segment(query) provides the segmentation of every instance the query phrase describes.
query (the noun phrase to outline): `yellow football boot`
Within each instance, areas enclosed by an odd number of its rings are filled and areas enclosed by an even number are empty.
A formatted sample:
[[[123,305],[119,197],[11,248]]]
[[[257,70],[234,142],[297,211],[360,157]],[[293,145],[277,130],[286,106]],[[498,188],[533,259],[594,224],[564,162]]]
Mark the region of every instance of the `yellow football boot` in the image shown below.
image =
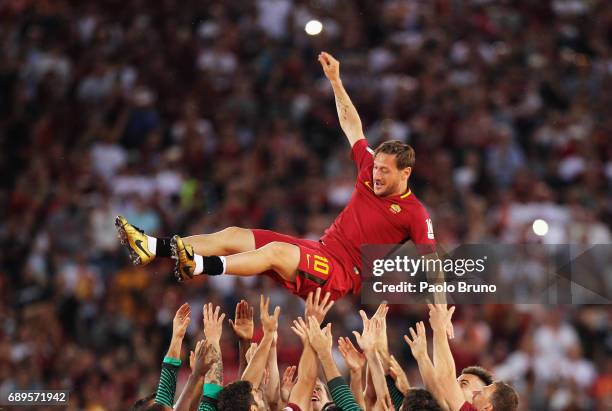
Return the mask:
[[[117,216],[115,220],[115,225],[117,229],[121,243],[127,247],[133,264],[138,265],[148,265],[156,256],[149,250],[147,237],[144,233],[144,231],[128,223],[124,216]]]
[[[174,273],[178,281],[194,278],[193,277],[196,266],[193,247],[189,244],[185,244],[179,235],[174,235],[171,239],[172,258],[176,259]]]

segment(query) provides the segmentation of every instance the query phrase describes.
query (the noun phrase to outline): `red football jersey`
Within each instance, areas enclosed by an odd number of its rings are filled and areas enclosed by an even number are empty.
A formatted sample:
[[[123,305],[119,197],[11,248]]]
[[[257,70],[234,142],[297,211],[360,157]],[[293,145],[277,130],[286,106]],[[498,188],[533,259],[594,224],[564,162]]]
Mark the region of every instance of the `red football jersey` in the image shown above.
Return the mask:
[[[465,402],[462,406],[459,411],[478,411],[473,405],[468,402]]]
[[[363,139],[354,144],[352,150],[352,157],[358,168],[358,175],[356,183],[356,188],[348,204],[329,228],[325,232],[321,240],[331,254],[346,264],[361,269],[360,249],[362,245],[371,244],[400,244],[410,240],[415,243],[420,254],[427,254],[435,251],[435,243],[432,222],[426,209],[410,190],[405,194],[382,198],[373,193],[373,151],[367,146],[367,140]]]

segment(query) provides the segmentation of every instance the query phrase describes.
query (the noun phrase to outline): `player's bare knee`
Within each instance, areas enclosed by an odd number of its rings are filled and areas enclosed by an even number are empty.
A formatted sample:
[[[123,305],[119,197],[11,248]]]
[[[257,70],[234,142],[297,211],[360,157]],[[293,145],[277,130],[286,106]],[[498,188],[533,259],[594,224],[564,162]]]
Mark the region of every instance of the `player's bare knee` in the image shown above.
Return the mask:
[[[283,242],[275,241],[268,243],[265,247],[271,262],[273,266],[283,265],[290,260],[295,253],[294,248],[298,248],[295,245]]]
[[[228,239],[232,239],[237,237],[244,233],[244,232],[249,230],[242,228],[234,226],[229,226],[222,230],[221,233],[223,233],[224,238]]]
[[[220,231],[222,235],[222,243],[224,246],[227,254],[237,253],[247,251],[254,249],[254,239],[253,237],[252,230],[234,226],[230,226]]]

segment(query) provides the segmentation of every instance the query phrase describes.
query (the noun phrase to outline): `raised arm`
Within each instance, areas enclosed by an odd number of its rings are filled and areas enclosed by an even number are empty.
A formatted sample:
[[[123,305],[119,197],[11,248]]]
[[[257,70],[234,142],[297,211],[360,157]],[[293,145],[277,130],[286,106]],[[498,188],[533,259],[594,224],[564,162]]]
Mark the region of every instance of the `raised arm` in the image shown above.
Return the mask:
[[[386,377],[387,385],[391,398],[396,410],[398,411],[407,393],[410,388],[410,384],[408,380],[407,376],[395,358],[391,354],[390,359],[389,373]]]
[[[177,372],[181,364],[180,355],[181,357],[181,347],[186,330],[189,324],[191,311],[189,305],[185,302],[177,311],[173,320],[173,331],[170,345],[162,364],[160,379],[156,393],[155,402],[172,408],[174,400],[176,388]]]
[[[377,397],[377,407],[383,409],[391,408],[391,399],[386,384],[385,376],[376,345],[377,337],[382,331],[381,320],[377,318],[368,319],[364,311],[362,309],[360,312],[364,325],[362,334],[353,331],[359,345],[365,354]]]
[[[202,393],[202,389],[204,382],[204,377],[212,365],[212,360],[206,360],[206,356],[210,357],[209,352],[212,348],[206,345],[203,339],[197,342],[195,351],[192,351],[192,358],[190,358],[191,373],[185,386],[174,408],[175,411],[192,411],[197,409]]]
[[[301,338],[304,348],[297,371],[297,380],[290,394],[289,401],[299,406],[301,409],[306,410],[311,407],[311,398],[315,385],[317,373],[317,367],[316,354],[308,339],[307,325],[302,318],[298,318],[294,323],[292,330]],[[327,313],[333,305],[334,301],[329,301],[330,297],[330,293],[326,293],[321,299],[321,289],[317,288],[315,292],[311,292],[307,295],[305,309],[305,316],[307,321],[310,316],[315,318],[320,323],[322,323]]]
[[[378,319],[380,323],[381,328],[380,332],[376,336],[376,349],[379,355],[383,368],[385,375],[389,374],[390,360],[390,354],[388,346],[388,342],[386,322],[386,317],[389,309],[386,303],[381,303],[378,308],[372,319]]]
[[[264,335],[251,360],[248,364],[243,374],[241,379],[250,382],[254,388],[258,388],[261,382],[263,374],[262,370],[265,369],[271,345],[273,341],[274,335],[278,327],[278,320],[280,313],[280,307],[276,306],[272,317],[269,313],[269,298],[265,299],[262,295],[260,298],[260,319],[264,333]]]
[[[271,347],[269,351],[266,368],[269,380],[265,388],[265,393],[268,403],[272,409],[276,408],[280,401],[280,376],[278,367],[277,352],[277,342],[278,334],[275,332]]]
[[[328,53],[324,52],[319,54],[318,59],[323,69],[325,75],[331,83],[335,97],[336,105],[340,124],[342,129],[349,141],[351,147],[358,141],[365,138],[362,127],[362,124],[358,113],[341,82],[339,70],[340,63]]]
[[[384,374],[387,375],[389,371],[390,356],[388,346],[388,342],[386,330],[386,316],[388,312],[388,307],[386,303],[380,304],[372,318],[373,319],[379,319],[381,326],[381,332],[376,335],[375,347],[382,365]],[[376,391],[371,372],[371,365],[368,365],[366,369],[366,384],[364,396],[366,404],[366,408],[370,409],[375,406],[377,399]],[[369,321],[366,314],[363,311],[359,313],[364,321]]]
[[[464,402],[464,397],[456,377],[455,363],[449,345],[447,335],[448,324],[451,320],[454,311],[454,307],[447,309],[446,304],[428,304],[430,317],[430,324],[433,330],[434,350],[434,362],[436,391],[439,390],[442,394],[444,401],[448,406],[451,411],[459,411]]]
[[[289,401],[290,394],[297,381],[295,377],[297,368],[296,366],[290,366],[286,368],[282,378],[281,385],[281,396],[282,406],[286,405]]]
[[[365,403],[363,384],[363,375],[366,362],[365,355],[356,349],[349,338],[344,337],[340,337],[338,341],[338,348],[345,361],[350,373],[350,388],[357,403],[364,409],[366,408]]]
[[[223,364],[220,343],[222,332],[222,327],[225,314],[220,312],[220,307],[218,306],[213,310],[212,302],[204,305],[203,312],[204,334],[206,338],[206,344],[210,347],[209,354],[209,358],[213,363],[212,367],[205,376],[205,384],[214,384],[219,386],[223,386]]]
[[[321,330],[318,321],[313,317],[309,317],[308,322],[308,338],[319,359],[326,378],[328,382],[328,386],[334,402],[342,411],[361,411],[362,409],[356,401],[344,379],[341,375],[336,365],[332,355],[332,339],[331,324],[327,325],[324,330]]]
[[[294,320],[292,328],[293,332],[300,338],[303,344],[303,350],[297,370],[298,375],[297,380],[290,393],[289,398],[289,402],[295,404],[303,410],[308,410],[311,406],[311,401],[312,395],[315,385],[317,373],[317,369],[316,354],[308,339],[308,327],[300,316],[299,320]]]
[[[235,314],[235,320],[229,320],[235,334],[239,341],[239,375],[242,375],[247,365],[246,358],[246,352],[248,351],[253,336],[254,328],[254,320],[253,322],[254,312],[253,307],[249,306],[248,301],[242,300],[236,305]]]
[[[413,356],[417,362],[421,377],[426,388],[443,408],[443,409],[448,410],[448,406],[440,389],[440,385],[436,380],[436,376],[434,366],[427,352],[427,341],[425,327],[424,323],[421,321],[416,324],[416,331],[412,328],[409,329],[411,338],[404,334],[404,339],[409,346]]]

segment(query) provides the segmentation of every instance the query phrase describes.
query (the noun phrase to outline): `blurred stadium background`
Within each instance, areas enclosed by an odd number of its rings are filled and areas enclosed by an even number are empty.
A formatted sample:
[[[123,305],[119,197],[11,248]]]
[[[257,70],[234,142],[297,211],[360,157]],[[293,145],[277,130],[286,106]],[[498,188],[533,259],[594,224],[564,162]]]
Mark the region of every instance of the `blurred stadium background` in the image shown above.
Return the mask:
[[[232,317],[235,302],[246,296],[253,304],[261,291],[282,307],[285,324],[303,309],[299,300],[262,278],[240,282],[228,277],[175,285],[169,262],[157,262],[146,269],[131,267],[116,237],[112,219],[120,213],[149,233],[207,233],[231,225],[266,228],[317,239],[351,196],[355,171],[337,120],[332,92],[315,58],[319,50],[329,51],[341,60],[341,76],[361,115],[370,144],[393,138],[411,143],[418,154],[411,186],[431,212],[438,241],[449,244],[543,242],[594,244],[611,242],[612,114],[612,6],[607,0],[387,0],[383,1],[315,0],[196,1],[192,0],[4,0],[0,4],[0,393],[17,388],[69,388],[72,410],[121,410],[155,389],[175,309],[186,300],[197,314],[206,300],[221,304]],[[461,306],[457,311],[454,350],[459,368],[476,363],[495,370],[497,377],[513,380],[521,393],[523,410],[612,410],[611,306]],[[390,314],[392,349],[418,385],[418,372],[401,337],[415,321],[427,317],[423,306],[394,306]],[[359,327],[358,298],[339,301],[330,316],[337,337]],[[279,361],[296,365],[302,347],[286,326],[281,326]],[[236,376],[237,346],[229,327],[224,332],[226,381]],[[544,237],[535,236],[531,224],[536,217],[547,221],[550,229]],[[303,29],[310,19],[322,21],[323,32],[309,37]],[[196,314],[186,340],[192,348],[201,324]],[[179,390],[188,373],[185,367],[179,378]]]

